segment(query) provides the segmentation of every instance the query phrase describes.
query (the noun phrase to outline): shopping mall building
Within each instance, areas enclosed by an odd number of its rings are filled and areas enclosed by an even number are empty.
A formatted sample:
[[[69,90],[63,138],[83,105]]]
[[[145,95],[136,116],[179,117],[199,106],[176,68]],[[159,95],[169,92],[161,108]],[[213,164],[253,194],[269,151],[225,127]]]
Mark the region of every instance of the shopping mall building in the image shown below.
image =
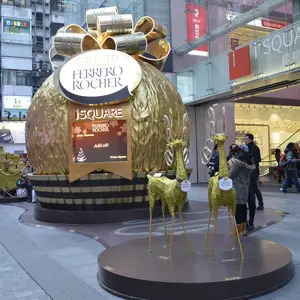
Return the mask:
[[[65,1],[66,8],[65,19],[69,24],[74,22],[84,24],[84,13],[87,8],[117,5],[121,13],[132,13],[136,22],[142,15],[150,15],[169,28],[168,38],[172,45],[172,52],[164,71],[177,87],[189,112],[191,132],[191,154],[190,165],[194,170],[192,177],[193,182],[207,182],[207,171],[201,160],[201,150],[209,137],[208,106],[219,103],[226,107],[226,131],[229,136],[227,147],[232,143],[241,143],[246,133],[251,132],[255,137],[257,143],[261,149],[265,171],[272,163],[273,157],[272,152],[279,147],[283,149],[289,141],[300,141],[300,89],[299,85],[300,51],[300,0],[212,0],[208,1],[202,0],[149,0],[131,1],[127,0],[115,1],[111,0],[103,1],[74,1]],[[216,109],[217,118],[221,119],[220,104]],[[223,125],[218,122],[220,131]]]

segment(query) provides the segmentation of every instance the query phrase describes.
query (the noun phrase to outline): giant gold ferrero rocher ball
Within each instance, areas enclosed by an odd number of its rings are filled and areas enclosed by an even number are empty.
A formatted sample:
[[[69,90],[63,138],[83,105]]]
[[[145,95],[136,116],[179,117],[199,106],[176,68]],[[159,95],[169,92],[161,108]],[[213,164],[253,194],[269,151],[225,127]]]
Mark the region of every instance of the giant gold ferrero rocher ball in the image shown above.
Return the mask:
[[[172,125],[172,131],[175,138],[180,137],[182,130],[182,119],[185,112],[185,107],[180,96],[177,92],[175,88],[164,74],[151,65],[145,62],[139,61],[142,71],[142,80],[130,99],[132,103],[132,162],[133,172],[147,172],[164,170],[168,169],[165,161],[164,154],[167,146],[166,133],[165,135],[166,125],[163,119],[164,115],[168,116]],[[68,100],[61,96],[54,86],[53,79],[53,75],[51,75],[37,92],[34,97],[28,115],[26,126],[27,150],[34,169],[37,175],[48,174],[68,174],[69,157],[68,153],[69,149],[68,128]]]

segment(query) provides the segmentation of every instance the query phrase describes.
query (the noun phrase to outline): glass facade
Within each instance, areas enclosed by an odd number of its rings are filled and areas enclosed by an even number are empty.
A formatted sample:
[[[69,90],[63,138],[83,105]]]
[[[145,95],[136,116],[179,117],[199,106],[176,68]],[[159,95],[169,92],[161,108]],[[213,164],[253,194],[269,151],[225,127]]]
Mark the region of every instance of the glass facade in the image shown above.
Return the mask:
[[[287,74],[298,70],[300,61],[299,43],[300,39],[299,0],[259,0],[255,1],[239,0],[232,1],[206,1],[206,5],[204,1],[185,1],[200,7],[205,7],[207,16],[202,26],[206,27],[206,33],[196,39],[182,44],[175,49],[175,54],[188,57],[192,51],[204,45],[208,45],[208,55],[199,56],[200,63],[192,64],[178,74],[178,89],[187,103],[204,100],[209,97],[224,98],[228,94],[236,94],[262,86],[258,82],[262,83],[271,78],[278,75]]]

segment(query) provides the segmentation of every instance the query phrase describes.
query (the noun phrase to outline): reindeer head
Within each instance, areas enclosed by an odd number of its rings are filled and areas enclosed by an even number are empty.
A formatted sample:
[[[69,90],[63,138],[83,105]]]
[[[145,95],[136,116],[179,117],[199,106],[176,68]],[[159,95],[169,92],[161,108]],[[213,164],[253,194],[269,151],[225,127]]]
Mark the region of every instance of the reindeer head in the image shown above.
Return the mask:
[[[169,118],[165,115],[164,120],[167,125],[166,134],[167,142],[168,140],[167,149],[164,155],[168,166],[172,166],[172,165],[174,161],[174,150],[179,151],[183,151],[183,156],[185,165],[187,165],[189,161],[188,137],[188,127],[187,129],[188,121],[188,115],[186,112],[183,117],[181,136],[180,138],[174,139],[172,132],[171,125]]]

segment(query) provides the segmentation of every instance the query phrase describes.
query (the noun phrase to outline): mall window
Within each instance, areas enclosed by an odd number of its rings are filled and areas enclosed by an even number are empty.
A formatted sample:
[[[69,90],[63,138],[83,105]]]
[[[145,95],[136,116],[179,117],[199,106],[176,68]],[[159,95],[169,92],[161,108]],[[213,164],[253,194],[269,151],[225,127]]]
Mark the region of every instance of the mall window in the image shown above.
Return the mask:
[[[15,34],[30,34],[30,21],[24,20],[15,19],[11,18],[4,18],[3,21],[3,32]]]
[[[6,85],[10,85],[27,86],[31,86],[32,84],[32,82],[31,71],[15,70],[2,70],[3,76],[3,84]]]

